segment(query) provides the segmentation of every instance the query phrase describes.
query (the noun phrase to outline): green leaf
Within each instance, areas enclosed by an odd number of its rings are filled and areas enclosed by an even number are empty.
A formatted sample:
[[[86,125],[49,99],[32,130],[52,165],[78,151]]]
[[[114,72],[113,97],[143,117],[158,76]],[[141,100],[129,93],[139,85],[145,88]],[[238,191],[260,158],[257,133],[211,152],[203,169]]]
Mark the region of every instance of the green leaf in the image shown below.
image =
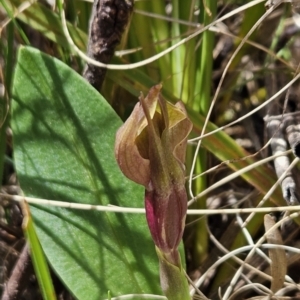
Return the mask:
[[[102,96],[72,70],[61,62],[34,49],[25,47],[19,50],[13,88],[13,115],[12,124],[14,139],[15,160],[18,177],[24,194],[47,199],[103,205],[111,204],[120,206],[143,207],[143,189],[125,178],[118,169],[113,153],[115,133],[122,123],[118,117]],[[161,293],[159,285],[158,262],[146,223],[145,216],[107,213],[66,209],[42,206],[30,206],[40,242],[49,262],[71,291],[79,299],[97,299],[106,298],[109,289],[112,296],[135,293]]]

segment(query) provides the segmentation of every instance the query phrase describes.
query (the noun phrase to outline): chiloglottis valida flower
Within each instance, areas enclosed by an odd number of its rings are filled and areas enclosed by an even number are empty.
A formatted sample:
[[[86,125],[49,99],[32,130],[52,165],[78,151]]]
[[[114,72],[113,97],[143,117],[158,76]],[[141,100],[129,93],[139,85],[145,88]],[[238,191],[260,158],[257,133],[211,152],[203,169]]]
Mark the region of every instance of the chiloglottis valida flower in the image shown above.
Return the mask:
[[[162,86],[159,84],[151,88],[146,98],[142,94],[131,115],[118,131],[116,136],[115,155],[120,168],[124,175],[135,182],[145,187],[145,205],[147,221],[154,243],[170,262],[176,265],[179,264],[178,259],[177,248],[182,238],[187,208],[187,196],[185,188],[185,168],[184,164],[186,151],[187,138],[192,128],[192,124],[188,117],[182,102],[178,102],[174,105],[164,100],[160,93]]]

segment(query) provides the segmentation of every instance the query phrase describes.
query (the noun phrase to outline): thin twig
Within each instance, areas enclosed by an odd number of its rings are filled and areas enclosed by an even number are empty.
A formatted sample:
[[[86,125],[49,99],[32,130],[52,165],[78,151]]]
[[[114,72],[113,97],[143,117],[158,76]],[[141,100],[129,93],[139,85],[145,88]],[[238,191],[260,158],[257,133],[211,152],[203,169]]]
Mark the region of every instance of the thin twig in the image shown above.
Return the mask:
[[[197,199],[199,199],[205,195],[219,187],[224,184],[231,181],[232,180],[249,171],[257,167],[274,159],[275,157],[285,155],[287,151],[286,152],[277,154],[266,158],[251,164],[239,170],[217,182],[211,185],[206,189],[200,193],[191,200],[188,203],[189,206],[194,203]],[[275,183],[275,188],[278,184],[279,183]],[[270,196],[269,192],[268,194],[268,198]],[[272,190],[271,194],[274,191]]]
[[[50,200],[20,196],[4,194],[0,193],[1,198],[13,201],[20,202],[25,201],[30,204],[39,205],[43,205],[57,207],[72,209],[87,210],[93,210],[105,212],[121,213],[145,214],[145,208],[134,208],[114,206],[110,205],[106,206],[85,204],[83,203],[75,203],[52,200]],[[196,209],[188,210],[187,213],[189,215],[207,215],[230,214],[235,214],[237,213],[242,214],[246,213],[246,214],[254,212],[257,213],[268,213],[272,212],[293,211],[300,211],[300,205],[295,206],[285,206],[271,207],[249,208],[243,208],[237,209],[238,208],[223,209]]]
[[[264,195],[263,199],[261,200],[257,206],[257,207],[261,207],[269,198],[274,191],[277,186],[281,183],[282,185],[282,183],[285,178],[290,178],[285,176],[287,176],[287,175],[299,161],[299,159],[297,158],[295,158],[292,163],[292,164],[288,166],[288,167],[281,175],[278,179],[277,181],[271,188],[268,192],[268,193]],[[251,213],[245,221],[243,225],[243,227],[247,226],[247,225],[253,217],[255,213],[253,213],[255,212]],[[284,184],[283,186],[284,190],[286,188]],[[297,203],[296,201],[295,203]]]

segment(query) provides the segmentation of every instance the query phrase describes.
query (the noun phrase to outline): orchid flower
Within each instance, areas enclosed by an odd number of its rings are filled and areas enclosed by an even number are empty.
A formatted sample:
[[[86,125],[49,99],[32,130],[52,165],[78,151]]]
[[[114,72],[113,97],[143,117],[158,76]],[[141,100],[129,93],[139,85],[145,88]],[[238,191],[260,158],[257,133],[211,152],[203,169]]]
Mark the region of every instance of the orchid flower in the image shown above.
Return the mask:
[[[178,102],[174,105],[164,100],[160,93],[162,87],[160,84],[151,88],[146,98],[142,94],[131,115],[118,131],[116,136],[115,155],[121,171],[131,180],[145,187],[145,203],[146,217],[152,238],[155,244],[160,263],[160,271],[161,283],[164,293],[171,299],[189,299],[187,283],[183,273],[178,247],[182,239],[185,223],[187,207],[187,196],[185,188],[185,167],[184,163],[188,136],[192,128],[192,124],[188,117],[182,102]],[[180,293],[174,293],[179,287]],[[175,294],[179,297],[174,298]]]

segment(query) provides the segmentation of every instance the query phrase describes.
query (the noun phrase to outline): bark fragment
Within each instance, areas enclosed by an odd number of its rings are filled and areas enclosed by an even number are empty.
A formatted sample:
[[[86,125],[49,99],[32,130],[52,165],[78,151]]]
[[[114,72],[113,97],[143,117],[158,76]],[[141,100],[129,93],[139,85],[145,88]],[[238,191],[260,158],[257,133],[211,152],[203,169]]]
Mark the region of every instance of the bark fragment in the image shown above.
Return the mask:
[[[109,63],[114,53],[116,47],[120,42],[126,27],[129,22],[131,14],[133,10],[133,0],[95,0],[93,6],[90,24],[89,38],[87,54],[91,58],[95,60],[106,64]],[[99,91],[100,91],[106,72],[106,68],[101,68],[91,64],[87,64],[83,73],[83,77],[93,86]]]

